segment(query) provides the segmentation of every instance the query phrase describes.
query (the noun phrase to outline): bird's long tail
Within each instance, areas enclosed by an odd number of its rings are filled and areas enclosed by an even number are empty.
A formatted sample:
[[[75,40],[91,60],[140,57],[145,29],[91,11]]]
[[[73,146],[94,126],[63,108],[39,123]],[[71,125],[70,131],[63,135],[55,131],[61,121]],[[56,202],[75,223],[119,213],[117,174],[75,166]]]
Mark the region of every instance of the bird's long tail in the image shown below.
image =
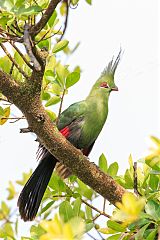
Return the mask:
[[[57,162],[57,161],[48,151],[40,162],[38,166],[33,173],[25,185],[19,197],[18,202],[19,210],[21,217],[24,221],[32,221],[35,217],[36,215],[41,201],[47,186],[52,174],[54,168]]]

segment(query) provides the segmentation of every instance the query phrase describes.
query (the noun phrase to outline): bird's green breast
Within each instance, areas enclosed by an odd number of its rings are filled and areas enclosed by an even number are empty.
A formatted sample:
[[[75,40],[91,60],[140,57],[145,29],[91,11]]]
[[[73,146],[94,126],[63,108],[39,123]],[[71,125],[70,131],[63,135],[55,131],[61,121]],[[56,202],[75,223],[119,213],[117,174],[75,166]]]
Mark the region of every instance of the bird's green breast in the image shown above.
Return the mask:
[[[83,148],[83,146],[89,146],[95,141],[102,129],[106,120],[108,113],[108,96],[96,93],[98,94],[97,95],[88,99],[87,100],[87,107],[86,112],[84,118],[84,124],[83,124],[81,136],[80,141],[79,143],[81,148]]]

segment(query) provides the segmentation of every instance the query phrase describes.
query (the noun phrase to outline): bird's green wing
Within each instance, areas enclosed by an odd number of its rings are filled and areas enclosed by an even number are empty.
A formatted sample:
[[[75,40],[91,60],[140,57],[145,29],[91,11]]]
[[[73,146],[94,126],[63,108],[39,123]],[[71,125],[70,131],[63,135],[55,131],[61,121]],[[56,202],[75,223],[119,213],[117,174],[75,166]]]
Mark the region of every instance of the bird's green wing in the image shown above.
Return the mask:
[[[86,105],[85,101],[81,101],[76,103],[75,103],[71,105],[65,110],[61,113],[60,118],[58,124],[58,129],[60,130],[71,124],[74,120],[80,118],[78,117],[83,117],[86,111]]]

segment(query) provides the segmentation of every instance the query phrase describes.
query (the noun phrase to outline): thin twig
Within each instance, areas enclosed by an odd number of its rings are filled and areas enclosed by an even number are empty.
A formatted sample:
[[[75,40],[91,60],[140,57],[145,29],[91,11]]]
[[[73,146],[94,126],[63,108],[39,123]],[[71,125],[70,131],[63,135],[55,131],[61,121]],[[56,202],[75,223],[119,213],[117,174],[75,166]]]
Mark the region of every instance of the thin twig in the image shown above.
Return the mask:
[[[98,214],[94,217],[92,219],[93,222],[102,215],[101,214],[100,212],[99,214]]]
[[[16,30],[20,33],[23,34],[23,30],[22,32],[18,25],[17,20],[15,20],[14,25],[13,25]]]
[[[29,67],[32,69],[33,69],[33,67],[25,57],[15,44],[14,42],[13,44],[12,40],[10,43],[18,53],[22,58],[24,61],[28,66]]]
[[[30,129],[32,128],[27,127],[29,128],[22,128],[20,129],[20,133],[25,133],[34,132]]]
[[[44,37],[48,34],[43,34],[45,35],[37,42],[35,43],[37,44],[42,41],[44,41],[50,38],[51,38],[59,33],[61,29],[61,26],[58,31],[50,36],[45,38]],[[48,33],[50,31],[46,32]]]
[[[20,37],[11,27],[7,26],[9,32],[10,30],[14,35],[16,37]],[[14,25],[11,26],[15,29]],[[19,32],[18,31],[18,33],[19,33]]]
[[[19,119],[17,120],[23,119],[27,119],[23,116],[21,117],[2,117],[1,120],[5,119],[10,120],[16,120]]]
[[[14,63],[15,66],[23,76],[27,79],[29,78],[27,74],[22,70],[14,59],[15,58],[12,58],[11,54],[10,54],[4,45],[5,44],[0,43],[0,45],[3,50],[6,54],[12,63]]]
[[[81,199],[82,202],[94,210],[100,214],[99,216],[102,215],[108,218],[111,218],[111,216],[106,213],[102,211],[101,211],[92,205],[85,201],[86,200]]]
[[[66,16],[64,24],[63,34],[61,36],[58,41],[61,41],[65,34],[67,28],[68,22],[69,8],[68,0],[63,1],[66,3]]]
[[[134,162],[134,168],[133,166],[134,170],[134,193],[137,195],[139,195],[138,190],[137,175],[137,162]]]
[[[105,240],[99,231],[95,228],[95,229],[97,233],[101,238],[101,240]]]
[[[36,71],[41,71],[41,68],[40,63],[39,63],[34,55],[32,50],[31,39],[29,32],[29,25],[27,24],[25,24],[24,29],[24,42],[27,53],[29,56],[31,60],[31,63],[32,61],[34,67]]]
[[[62,110],[62,106],[63,102],[66,89],[64,89],[62,94],[61,99],[59,110],[57,119],[56,120],[56,125],[58,125],[60,116]]]
[[[108,218],[111,218],[111,216],[106,213],[102,211],[101,211],[92,205],[88,203],[88,202],[81,198],[79,199],[86,205],[95,211],[99,213],[98,217],[102,215]],[[69,195],[55,195],[51,197],[56,198],[54,197],[58,198],[73,197],[75,196]],[[72,191],[71,188],[70,190]]]
[[[44,39],[46,36],[50,31],[49,29],[42,37],[36,44],[37,44],[42,41],[45,40],[47,39]]]
[[[13,61],[12,63],[9,74],[12,75],[13,70],[14,66],[14,65]]]
[[[105,212],[106,203],[106,199],[104,197],[103,208],[103,212]]]
[[[87,233],[88,236],[94,240],[98,240],[96,238],[91,235],[92,234]]]

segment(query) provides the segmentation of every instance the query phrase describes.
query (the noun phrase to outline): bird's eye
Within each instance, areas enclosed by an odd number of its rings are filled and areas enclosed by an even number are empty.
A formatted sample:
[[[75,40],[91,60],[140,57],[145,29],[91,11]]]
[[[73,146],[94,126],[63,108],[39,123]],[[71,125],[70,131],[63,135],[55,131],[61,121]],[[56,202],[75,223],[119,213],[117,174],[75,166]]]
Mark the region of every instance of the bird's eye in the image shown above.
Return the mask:
[[[100,85],[101,88],[108,88],[109,87],[107,83],[106,82],[102,82]]]

